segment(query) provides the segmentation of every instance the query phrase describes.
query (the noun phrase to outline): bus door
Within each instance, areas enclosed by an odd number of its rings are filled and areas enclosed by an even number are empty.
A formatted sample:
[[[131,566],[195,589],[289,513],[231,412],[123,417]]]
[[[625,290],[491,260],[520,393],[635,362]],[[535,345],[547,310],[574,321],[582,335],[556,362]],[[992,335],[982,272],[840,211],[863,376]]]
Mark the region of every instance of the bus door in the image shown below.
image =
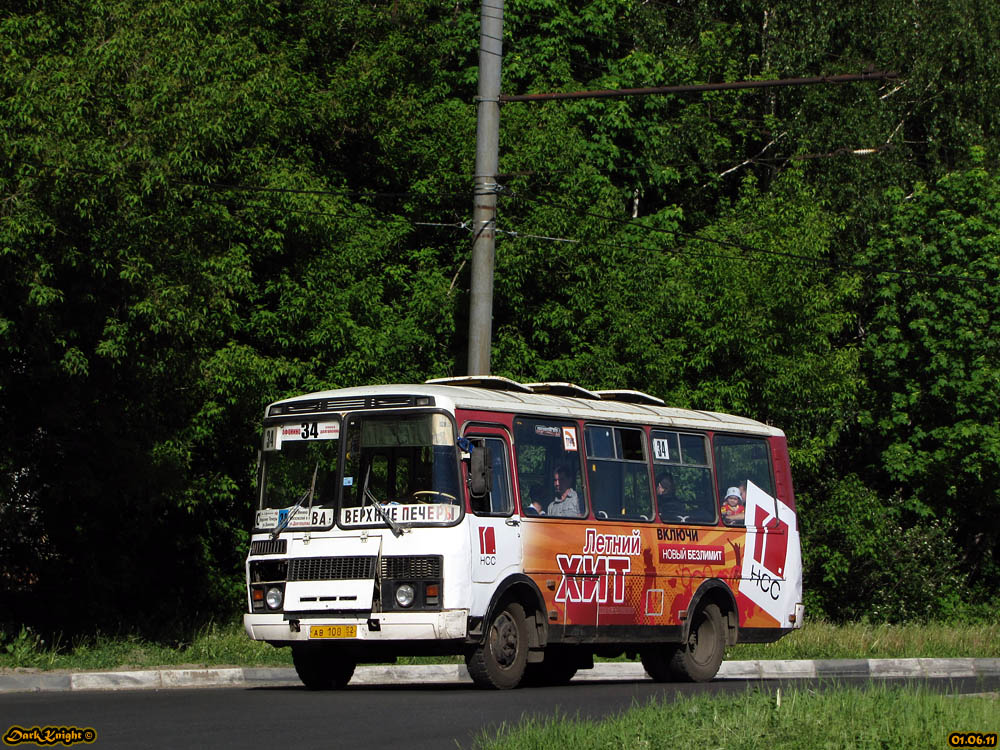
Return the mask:
[[[512,486],[510,439],[506,432],[501,428],[477,426],[466,431],[466,437],[483,439],[488,449],[492,479],[491,489],[483,498],[471,498],[471,521],[469,525],[471,535],[472,579],[474,583],[486,584],[493,583],[515,573],[521,572],[522,554],[520,519],[515,510]]]

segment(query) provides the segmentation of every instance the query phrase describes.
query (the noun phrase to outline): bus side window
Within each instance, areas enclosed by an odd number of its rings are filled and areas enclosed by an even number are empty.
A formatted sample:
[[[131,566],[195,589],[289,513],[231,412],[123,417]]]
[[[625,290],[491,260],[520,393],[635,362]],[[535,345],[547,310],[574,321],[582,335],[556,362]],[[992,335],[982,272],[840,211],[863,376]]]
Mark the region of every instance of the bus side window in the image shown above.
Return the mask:
[[[653,520],[649,473],[642,430],[595,425],[587,425],[585,429],[588,475],[595,516],[599,519]]]
[[[748,482],[752,482],[770,495],[774,496],[774,483],[767,441],[762,438],[751,438],[726,435],[715,435],[713,439],[720,502],[726,504],[728,495],[732,494],[739,497],[739,502],[732,500],[733,508],[723,508],[725,525],[744,525],[744,512]]]
[[[489,469],[492,476],[491,491],[480,497],[470,497],[471,510],[478,515],[498,515],[509,516],[513,511],[513,496],[511,490],[509,455],[505,441],[498,437],[484,437],[484,442],[489,454]]]
[[[770,495],[774,496],[774,487],[769,448],[766,439],[741,437],[726,435],[715,435],[713,440],[718,484],[720,498],[724,498],[724,494],[729,487],[737,487],[742,491],[744,501],[747,481],[751,481]]]
[[[705,436],[700,434],[655,431],[651,431],[658,510],[662,523],[687,523],[710,524],[715,523],[717,511],[715,495]]]
[[[514,422],[514,445],[521,502],[521,514],[529,516],[536,515],[581,518],[588,516],[586,494],[581,475],[581,461],[578,428],[575,423],[561,420],[516,418]],[[555,477],[556,472],[563,472],[571,490],[569,497],[576,494],[576,502],[568,501],[564,490],[562,502],[556,502]]]

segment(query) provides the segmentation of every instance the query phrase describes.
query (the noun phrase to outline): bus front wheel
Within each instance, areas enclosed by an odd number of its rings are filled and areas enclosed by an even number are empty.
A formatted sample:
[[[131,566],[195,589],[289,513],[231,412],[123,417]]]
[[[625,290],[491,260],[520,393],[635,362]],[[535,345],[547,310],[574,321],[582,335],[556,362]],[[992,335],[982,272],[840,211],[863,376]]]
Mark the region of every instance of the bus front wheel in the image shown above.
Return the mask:
[[[338,649],[309,645],[311,646],[292,646],[293,662],[297,673],[304,686],[310,690],[331,690],[345,687],[353,675],[357,662]]]
[[[705,682],[714,678],[723,660],[725,648],[725,632],[722,615],[718,605],[709,604],[699,610],[692,622],[687,641],[679,646],[670,659],[670,673],[676,679],[682,681]]]
[[[484,641],[466,656],[466,664],[471,677],[477,686],[498,689],[508,689],[516,687],[521,681],[524,674],[527,662],[529,631],[523,607],[515,602],[507,602],[491,621]]]

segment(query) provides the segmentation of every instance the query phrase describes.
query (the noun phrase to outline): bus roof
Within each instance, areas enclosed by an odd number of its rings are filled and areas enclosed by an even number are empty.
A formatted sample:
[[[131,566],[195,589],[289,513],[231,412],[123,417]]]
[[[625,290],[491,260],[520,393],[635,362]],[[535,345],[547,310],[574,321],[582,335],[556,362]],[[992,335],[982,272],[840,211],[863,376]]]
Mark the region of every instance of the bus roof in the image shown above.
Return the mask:
[[[580,419],[595,421],[632,422],[659,426],[720,431],[731,431],[771,436],[783,436],[782,430],[751,419],[727,414],[662,406],[661,400],[638,391],[591,391],[569,383],[534,383],[527,385],[508,379],[485,376],[471,376],[467,378],[448,378],[434,380],[421,384],[374,385],[315,392],[277,401],[268,407],[264,416],[271,418],[315,416],[358,410],[430,405],[432,399],[435,406],[452,410],[461,409]]]

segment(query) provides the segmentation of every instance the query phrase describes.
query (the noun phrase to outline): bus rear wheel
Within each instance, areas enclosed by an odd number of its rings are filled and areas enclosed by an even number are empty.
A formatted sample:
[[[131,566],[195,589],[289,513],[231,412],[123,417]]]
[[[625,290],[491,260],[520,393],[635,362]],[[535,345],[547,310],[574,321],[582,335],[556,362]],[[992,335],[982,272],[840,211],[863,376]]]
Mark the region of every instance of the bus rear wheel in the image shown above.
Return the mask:
[[[671,669],[671,663],[679,647],[675,645],[655,645],[644,649],[640,654],[641,663],[649,676],[656,682],[670,682],[673,678],[673,673]]]
[[[703,682],[713,679],[717,673],[723,659],[725,650],[725,632],[722,615],[718,605],[709,604],[699,610],[692,622],[687,641],[678,648],[670,660],[670,673],[678,681]]]
[[[466,666],[476,686],[498,689],[512,689],[520,683],[525,672],[529,643],[528,625],[523,607],[515,602],[507,602],[491,621],[484,641],[466,656]]]
[[[340,689],[346,686],[353,675],[357,662],[339,649],[334,649],[327,646],[305,645],[292,645],[293,662],[297,673],[304,686],[310,690],[327,690]]]

